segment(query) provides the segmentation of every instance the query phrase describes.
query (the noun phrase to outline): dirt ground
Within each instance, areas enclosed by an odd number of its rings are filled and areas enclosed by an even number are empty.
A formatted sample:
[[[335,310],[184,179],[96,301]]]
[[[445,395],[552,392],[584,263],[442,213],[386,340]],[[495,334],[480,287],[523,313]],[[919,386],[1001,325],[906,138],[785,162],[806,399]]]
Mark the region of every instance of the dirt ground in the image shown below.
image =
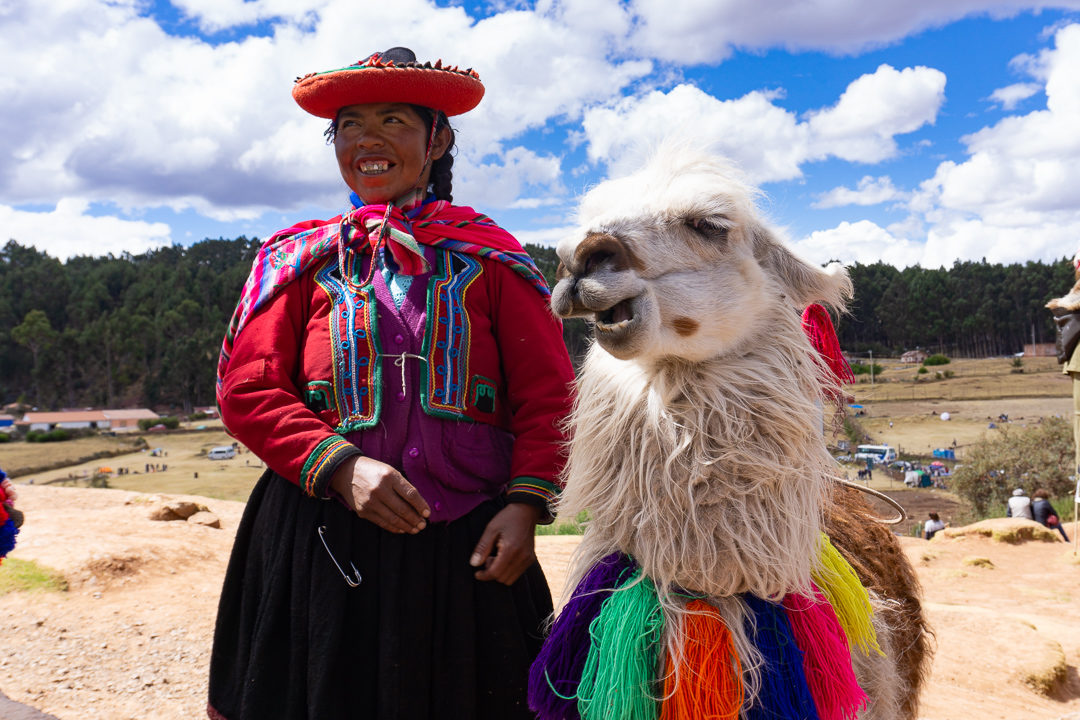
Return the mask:
[[[204,716],[207,665],[217,599],[232,540],[243,506],[238,502],[195,497],[221,518],[222,529],[147,519],[155,497],[127,491],[21,485],[19,502],[28,519],[12,557],[35,561],[62,571],[71,584],[67,593],[13,593],[0,598],[0,690],[10,698],[66,720],[125,720],[152,716],[160,720],[187,720]],[[920,716],[926,720],[985,718],[1080,720],[1080,564],[1062,541],[1008,545],[980,537],[937,538],[930,542],[909,538],[901,539],[924,585],[926,609],[937,634],[938,650]],[[577,542],[577,537],[538,537],[538,552],[556,594],[561,588],[567,562]],[[1031,679],[1058,672],[1048,697],[1030,688]],[[971,565],[976,556],[990,561]]]

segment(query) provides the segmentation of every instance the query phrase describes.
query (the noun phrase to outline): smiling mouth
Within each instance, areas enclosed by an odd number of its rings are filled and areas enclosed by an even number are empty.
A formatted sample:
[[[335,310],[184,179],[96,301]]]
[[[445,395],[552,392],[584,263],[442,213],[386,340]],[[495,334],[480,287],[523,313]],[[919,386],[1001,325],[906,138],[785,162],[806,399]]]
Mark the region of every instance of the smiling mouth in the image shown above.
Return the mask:
[[[378,161],[364,161],[358,164],[358,168],[361,173],[365,175],[378,175],[388,171],[391,164],[387,161],[382,160]]]
[[[637,298],[628,298],[601,312],[597,312],[595,323],[597,330],[604,332],[613,332],[629,327],[636,318],[634,310],[634,302]]]

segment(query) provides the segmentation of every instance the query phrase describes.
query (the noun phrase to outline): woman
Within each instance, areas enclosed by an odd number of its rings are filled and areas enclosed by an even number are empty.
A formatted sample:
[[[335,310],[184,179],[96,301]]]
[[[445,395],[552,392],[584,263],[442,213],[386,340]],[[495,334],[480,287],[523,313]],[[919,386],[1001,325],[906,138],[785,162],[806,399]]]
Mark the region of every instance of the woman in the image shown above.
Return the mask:
[[[525,702],[526,671],[541,642],[543,623],[552,610],[549,589],[533,553],[534,525],[551,519],[547,506],[558,490],[562,421],[569,409],[572,372],[558,323],[549,312],[543,278],[516,241],[482,214],[451,204],[454,135],[446,117],[470,110],[484,91],[475,72],[417,63],[409,49],[395,48],[348,67],[299,79],[292,94],[304,110],[332,120],[329,133],[353,206],[332,221],[302,223],[274,235],[261,249],[228,332],[219,365],[219,402],[226,427],[269,466],[248,501],[225,579],[211,660],[209,715],[213,718],[530,718]]]

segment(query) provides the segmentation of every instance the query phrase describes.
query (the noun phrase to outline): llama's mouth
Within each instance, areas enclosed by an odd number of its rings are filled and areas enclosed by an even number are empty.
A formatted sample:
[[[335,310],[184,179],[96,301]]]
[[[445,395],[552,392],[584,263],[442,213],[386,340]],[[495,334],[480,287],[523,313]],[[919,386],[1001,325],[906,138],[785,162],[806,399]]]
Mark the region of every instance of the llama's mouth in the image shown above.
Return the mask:
[[[597,312],[595,318],[596,331],[608,333],[615,332],[626,329],[636,320],[635,305],[637,297],[626,299],[614,305],[606,310]]]

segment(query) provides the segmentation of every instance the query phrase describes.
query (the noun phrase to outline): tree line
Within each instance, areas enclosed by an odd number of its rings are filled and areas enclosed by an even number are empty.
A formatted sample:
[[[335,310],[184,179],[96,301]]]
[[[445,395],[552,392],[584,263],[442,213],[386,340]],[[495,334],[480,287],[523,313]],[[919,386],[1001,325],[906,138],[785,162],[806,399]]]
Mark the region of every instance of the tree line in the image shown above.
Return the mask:
[[[214,402],[214,369],[223,334],[261,241],[241,237],[231,240],[210,238],[186,247],[175,245],[135,255],[72,258],[64,262],[13,240],[0,249],[0,398],[5,404],[18,400],[41,409],[90,406],[171,408],[186,413]],[[849,312],[836,320],[843,349],[886,356],[919,346],[956,355],[979,356],[1017,352],[1025,342],[1052,342],[1054,330],[1050,314],[1042,306],[1051,298],[1064,294],[1072,285],[1072,266],[1065,260],[1055,263],[1029,262],[1019,266],[958,261],[951,269],[896,268],[882,263],[850,267],[856,293]],[[564,338],[572,357],[579,360],[587,348],[589,333],[586,323],[575,320],[564,323]],[[559,262],[552,247],[526,245],[550,284]]]

